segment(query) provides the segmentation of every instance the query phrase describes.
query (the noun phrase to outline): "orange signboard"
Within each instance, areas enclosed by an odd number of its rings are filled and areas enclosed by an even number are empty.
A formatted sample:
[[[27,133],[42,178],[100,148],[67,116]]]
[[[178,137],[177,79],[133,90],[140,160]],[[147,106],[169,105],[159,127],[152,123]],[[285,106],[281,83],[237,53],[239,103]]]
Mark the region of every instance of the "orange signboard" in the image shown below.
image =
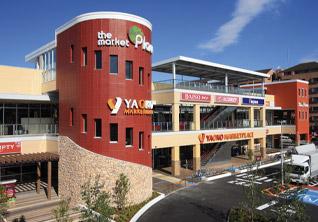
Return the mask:
[[[3,142],[5,143],[0,143],[0,155],[3,154],[8,154],[21,153],[21,142]]]
[[[203,133],[198,135],[198,138],[201,144],[205,143],[206,142],[216,142],[232,140],[239,139],[246,139],[253,138],[253,132],[244,132],[242,133],[237,133],[221,134],[217,134],[207,135]]]

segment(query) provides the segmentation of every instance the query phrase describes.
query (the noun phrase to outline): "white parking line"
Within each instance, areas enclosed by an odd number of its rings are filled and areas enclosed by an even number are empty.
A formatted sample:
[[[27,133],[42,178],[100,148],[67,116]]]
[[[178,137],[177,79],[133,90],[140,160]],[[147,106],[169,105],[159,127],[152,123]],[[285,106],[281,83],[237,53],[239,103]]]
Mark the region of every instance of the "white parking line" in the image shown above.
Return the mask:
[[[242,173],[244,174],[239,174],[235,176],[238,177],[239,177],[247,175],[246,173]]]
[[[268,179],[263,182],[270,182],[274,180],[272,179]]]
[[[271,202],[264,204],[256,208],[258,210],[263,210],[278,203],[277,201],[271,201]]]
[[[257,181],[261,181],[269,178],[266,176],[258,179],[257,180]]]

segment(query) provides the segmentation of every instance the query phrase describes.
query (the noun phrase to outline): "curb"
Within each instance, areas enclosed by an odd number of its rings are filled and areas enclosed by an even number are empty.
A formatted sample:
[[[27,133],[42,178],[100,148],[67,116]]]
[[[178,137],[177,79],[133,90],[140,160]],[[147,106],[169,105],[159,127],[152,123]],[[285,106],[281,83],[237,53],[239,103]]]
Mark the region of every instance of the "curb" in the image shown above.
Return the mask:
[[[136,222],[147,210],[158,202],[162,200],[166,195],[162,193],[160,193],[160,195],[149,202],[145,205],[133,216],[129,222]]]
[[[208,177],[202,180],[207,181],[212,181],[218,179],[224,178],[230,176],[232,176],[232,173],[226,173],[222,174],[216,176]]]

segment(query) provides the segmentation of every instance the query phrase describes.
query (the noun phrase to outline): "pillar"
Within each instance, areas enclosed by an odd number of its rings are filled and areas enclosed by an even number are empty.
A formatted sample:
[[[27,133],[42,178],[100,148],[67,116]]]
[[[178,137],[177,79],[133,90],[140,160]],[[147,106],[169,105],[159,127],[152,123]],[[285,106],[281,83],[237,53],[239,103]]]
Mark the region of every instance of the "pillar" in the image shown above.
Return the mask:
[[[265,159],[267,154],[266,150],[267,152],[266,141],[266,137],[264,137],[260,139],[261,154],[263,160],[264,159]]]
[[[192,130],[200,130],[200,105],[196,104],[195,104],[193,108],[193,113],[194,129]]]
[[[172,67],[173,81],[173,88],[176,88],[176,64],[174,63],[172,63]]]
[[[225,92],[228,93],[228,74],[225,74]]]
[[[179,112],[180,112],[179,108],[179,104],[173,104],[172,107],[172,130],[175,131],[179,131]]]
[[[260,108],[260,113],[261,127],[265,127],[266,125],[266,111],[265,107],[261,107],[263,108]]]
[[[47,171],[48,169],[47,175],[48,179],[47,186],[47,195],[49,200],[51,200],[51,195],[52,179],[52,162],[50,161],[48,161],[47,166]]]
[[[36,191],[39,195],[40,191],[40,187],[41,175],[41,164],[42,163],[38,162],[36,164]]]
[[[254,107],[249,107],[249,117],[250,127],[253,128],[254,128]]]
[[[180,176],[180,148],[179,146],[175,146],[171,148],[171,174],[174,176]]]
[[[255,156],[254,155],[255,152],[253,151],[255,151],[254,138],[250,139],[248,141],[248,151],[247,153],[250,160],[254,161]]]
[[[200,150],[201,148],[200,144],[195,144],[193,147],[193,170],[195,171],[200,170],[201,166],[201,154]]]

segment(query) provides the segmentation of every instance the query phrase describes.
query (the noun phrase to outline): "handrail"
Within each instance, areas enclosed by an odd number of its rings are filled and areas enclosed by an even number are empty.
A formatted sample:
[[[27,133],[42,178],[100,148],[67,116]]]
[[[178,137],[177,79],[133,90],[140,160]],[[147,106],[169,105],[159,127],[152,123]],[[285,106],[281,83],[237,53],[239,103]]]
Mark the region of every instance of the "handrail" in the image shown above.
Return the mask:
[[[58,124],[0,124],[0,136],[15,135],[38,134],[57,134],[58,132]]]

